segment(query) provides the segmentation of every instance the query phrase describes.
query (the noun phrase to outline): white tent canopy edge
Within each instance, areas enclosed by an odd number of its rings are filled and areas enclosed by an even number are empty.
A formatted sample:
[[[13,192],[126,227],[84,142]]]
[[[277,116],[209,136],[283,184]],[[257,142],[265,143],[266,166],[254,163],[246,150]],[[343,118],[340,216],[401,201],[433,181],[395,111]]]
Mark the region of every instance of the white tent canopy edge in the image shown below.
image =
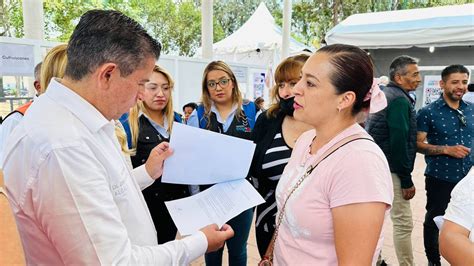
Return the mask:
[[[470,45],[474,45],[474,4],[466,4],[462,5],[444,6],[439,7],[393,11],[371,13],[357,14],[350,16],[328,32],[325,39],[328,44],[341,43],[355,45],[365,49],[393,48],[428,47],[465,46]]]

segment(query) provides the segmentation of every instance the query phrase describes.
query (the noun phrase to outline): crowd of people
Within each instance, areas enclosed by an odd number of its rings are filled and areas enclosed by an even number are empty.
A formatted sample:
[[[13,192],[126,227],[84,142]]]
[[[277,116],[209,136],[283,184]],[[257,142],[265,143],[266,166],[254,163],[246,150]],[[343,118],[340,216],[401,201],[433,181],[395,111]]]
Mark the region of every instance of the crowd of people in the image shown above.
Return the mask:
[[[188,103],[182,107],[183,115],[174,111],[173,100],[174,81],[168,71],[157,64],[162,46],[135,21],[117,11],[90,10],[82,16],[68,43],[52,48],[35,71],[37,97],[6,117],[2,125],[0,144],[0,162],[3,169],[8,199],[15,218],[28,264],[134,264],[187,265],[204,254],[206,265],[223,265],[223,246],[227,246],[229,265],[247,265],[247,243],[255,212],[256,239],[262,265],[385,265],[381,252],[385,218],[393,221],[394,245],[399,265],[414,265],[411,237],[413,224],[410,202],[417,192],[412,177],[416,152],[424,154],[427,165],[425,175],[427,204],[423,231],[425,251],[429,265],[441,265],[440,252],[451,264],[474,263],[474,233],[473,166],[474,106],[468,92],[469,70],[461,65],[451,65],[442,70],[440,85],[442,92],[438,100],[416,111],[416,99],[410,95],[420,84],[419,60],[406,55],[398,56],[391,62],[388,77],[374,79],[374,63],[365,51],[355,46],[340,44],[324,46],[311,55],[299,55],[286,58],[276,67],[267,110],[261,97],[252,102],[244,99],[231,66],[222,61],[212,61],[203,69],[200,104]],[[219,228],[216,224],[209,225],[192,235],[177,240],[177,228],[164,203],[196,194],[208,189],[212,185],[181,185],[162,183],[163,162],[174,153],[168,143],[172,134],[174,122],[255,142],[256,148],[247,178],[264,198],[266,203],[244,211]],[[444,215],[446,219],[440,235],[433,218]]]

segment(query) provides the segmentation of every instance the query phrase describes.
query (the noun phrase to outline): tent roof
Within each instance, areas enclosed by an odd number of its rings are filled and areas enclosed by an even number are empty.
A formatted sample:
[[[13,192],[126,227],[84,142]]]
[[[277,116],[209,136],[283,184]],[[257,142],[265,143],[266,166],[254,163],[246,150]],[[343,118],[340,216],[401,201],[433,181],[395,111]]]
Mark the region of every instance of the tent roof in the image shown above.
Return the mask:
[[[264,3],[262,2],[248,20],[236,31],[224,39],[212,45],[214,54],[231,53],[239,53],[243,52],[254,51],[258,48],[272,50],[281,47],[282,37],[282,29],[278,26],[277,26],[273,17]],[[290,37],[290,53],[293,52],[300,51],[310,48]]]
[[[448,46],[465,46],[474,44],[474,4],[466,4],[462,5],[446,6],[439,7],[370,13],[358,14],[350,16],[329,31],[325,37],[327,44],[341,43],[355,45],[365,49],[390,48],[428,47],[433,46],[441,47]]]

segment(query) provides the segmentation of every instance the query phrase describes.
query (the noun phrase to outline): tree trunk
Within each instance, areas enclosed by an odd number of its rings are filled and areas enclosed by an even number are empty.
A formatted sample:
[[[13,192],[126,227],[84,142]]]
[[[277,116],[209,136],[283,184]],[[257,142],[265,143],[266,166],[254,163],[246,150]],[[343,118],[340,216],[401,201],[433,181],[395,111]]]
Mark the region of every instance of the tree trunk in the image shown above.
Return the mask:
[[[339,0],[334,0],[333,5],[333,26],[336,26],[338,23],[338,16],[339,4]]]

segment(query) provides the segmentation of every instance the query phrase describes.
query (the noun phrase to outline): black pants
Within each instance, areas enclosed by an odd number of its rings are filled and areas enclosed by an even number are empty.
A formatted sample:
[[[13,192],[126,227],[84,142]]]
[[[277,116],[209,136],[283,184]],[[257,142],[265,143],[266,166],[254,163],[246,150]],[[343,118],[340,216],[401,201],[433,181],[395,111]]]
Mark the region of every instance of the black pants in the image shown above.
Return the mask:
[[[433,220],[434,217],[444,215],[448,204],[450,200],[450,195],[456,183],[447,182],[442,180],[427,176],[425,180],[425,186],[427,199],[426,206],[426,213],[423,228],[423,232],[425,252],[428,260],[433,263],[440,263],[439,243],[438,242],[439,231]]]
[[[154,191],[143,191],[144,197],[149,209],[154,224],[157,232],[158,244],[163,244],[176,239],[177,229],[167,209],[163,199],[161,199],[158,192]]]

